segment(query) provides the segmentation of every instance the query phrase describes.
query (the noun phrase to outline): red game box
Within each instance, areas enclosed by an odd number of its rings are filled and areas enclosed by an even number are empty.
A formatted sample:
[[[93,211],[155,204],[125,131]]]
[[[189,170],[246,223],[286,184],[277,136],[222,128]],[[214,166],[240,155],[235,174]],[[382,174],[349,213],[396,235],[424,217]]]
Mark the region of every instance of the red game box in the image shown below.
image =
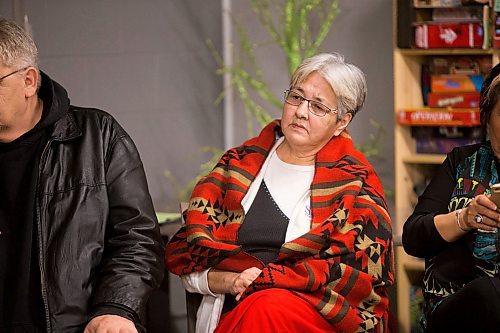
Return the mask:
[[[482,25],[478,22],[462,23],[417,23],[415,27],[415,36],[414,43],[416,48],[450,48],[454,47],[473,48],[481,48],[483,43],[484,33]]]
[[[454,93],[437,93],[431,92],[428,96],[428,106],[431,107],[444,108],[442,107],[465,108],[479,108],[479,99],[480,95],[479,92],[474,92],[466,93],[468,92]]]
[[[431,75],[430,84],[431,92],[447,93],[468,92],[479,92],[481,88],[485,78],[481,75],[469,75],[453,74],[451,75]]]
[[[402,125],[419,126],[466,126],[464,127],[480,126],[479,109],[444,109],[422,108],[416,108],[412,109],[405,109],[397,112],[397,122]]]

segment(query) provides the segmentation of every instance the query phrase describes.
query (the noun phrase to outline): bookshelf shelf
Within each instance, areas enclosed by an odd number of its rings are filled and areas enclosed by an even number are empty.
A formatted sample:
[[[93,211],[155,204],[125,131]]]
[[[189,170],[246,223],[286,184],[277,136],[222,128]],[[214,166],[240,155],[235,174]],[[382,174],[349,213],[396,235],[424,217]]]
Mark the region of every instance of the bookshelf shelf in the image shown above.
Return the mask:
[[[447,55],[490,55],[496,52],[496,50],[491,49],[467,48],[445,48],[423,49],[417,49],[403,48],[398,50],[402,55],[407,56],[412,56]]]
[[[404,266],[406,270],[417,271],[424,271],[425,265],[423,260],[416,258],[409,258],[404,264]]]
[[[439,165],[443,163],[446,157],[446,155],[440,154],[409,154],[401,157],[401,161],[402,163],[411,164],[416,164]]]

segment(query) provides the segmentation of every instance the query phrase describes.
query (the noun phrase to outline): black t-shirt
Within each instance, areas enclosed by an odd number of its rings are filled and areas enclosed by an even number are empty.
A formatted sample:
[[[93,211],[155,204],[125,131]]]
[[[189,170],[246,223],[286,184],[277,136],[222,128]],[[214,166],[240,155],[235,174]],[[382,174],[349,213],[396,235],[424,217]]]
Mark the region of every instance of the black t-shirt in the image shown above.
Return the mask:
[[[36,327],[41,331],[44,327],[40,287],[40,280],[37,256],[37,242],[35,226],[33,219],[36,179],[36,174],[32,166],[38,165],[37,161],[43,141],[43,131],[38,131],[26,137],[7,144],[0,144],[0,186],[2,190],[2,196],[0,203],[0,332],[8,328],[14,330],[15,325],[19,331],[37,332]]]
[[[40,157],[43,149],[48,141],[47,130],[62,116],[63,112],[57,111],[50,112],[44,108],[41,119],[34,128],[17,139],[9,143],[0,143],[0,266],[0,332],[45,332],[45,313],[41,293],[40,272],[38,260],[38,248],[37,229],[35,210],[35,200],[37,173]]]

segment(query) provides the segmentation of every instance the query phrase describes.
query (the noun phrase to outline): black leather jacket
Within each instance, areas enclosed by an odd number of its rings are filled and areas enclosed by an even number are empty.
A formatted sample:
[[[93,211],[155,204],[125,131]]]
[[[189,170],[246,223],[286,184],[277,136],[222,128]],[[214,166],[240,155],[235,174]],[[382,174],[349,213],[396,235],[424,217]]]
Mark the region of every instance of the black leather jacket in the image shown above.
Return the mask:
[[[89,314],[96,305],[110,303],[127,307],[138,314],[142,311],[151,291],[159,286],[164,274],[163,247],[154,210],[148,189],[142,163],[135,145],[129,136],[110,115],[102,111],[70,106],[65,89],[43,74],[44,91],[52,91],[51,96],[39,96],[45,103],[50,103],[52,108],[64,108],[68,112],[55,123],[41,155],[38,173],[35,210],[42,295],[45,308],[47,332],[80,332],[89,319]]]

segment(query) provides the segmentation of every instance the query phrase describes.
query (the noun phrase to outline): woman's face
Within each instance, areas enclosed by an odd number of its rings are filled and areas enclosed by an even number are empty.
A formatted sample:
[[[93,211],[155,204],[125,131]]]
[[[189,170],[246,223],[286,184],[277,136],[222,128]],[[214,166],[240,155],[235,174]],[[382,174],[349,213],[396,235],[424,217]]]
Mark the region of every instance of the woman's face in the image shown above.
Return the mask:
[[[491,142],[492,147],[494,152],[496,156],[500,158],[500,100],[496,104],[491,113],[490,120],[488,125],[489,131],[489,135]]]
[[[309,102],[303,101],[299,106],[295,106],[285,103],[284,104],[281,122],[282,130],[286,141],[292,148],[303,151],[309,151],[314,154],[321,149],[333,136],[337,136],[346,128],[352,117],[351,113],[344,115],[342,119],[338,120],[336,112],[330,112],[322,117],[317,116],[309,111]],[[337,109],[337,99],[335,94],[328,82],[318,72],[312,72],[301,84],[290,88],[301,94],[304,98],[317,101],[332,109]]]

